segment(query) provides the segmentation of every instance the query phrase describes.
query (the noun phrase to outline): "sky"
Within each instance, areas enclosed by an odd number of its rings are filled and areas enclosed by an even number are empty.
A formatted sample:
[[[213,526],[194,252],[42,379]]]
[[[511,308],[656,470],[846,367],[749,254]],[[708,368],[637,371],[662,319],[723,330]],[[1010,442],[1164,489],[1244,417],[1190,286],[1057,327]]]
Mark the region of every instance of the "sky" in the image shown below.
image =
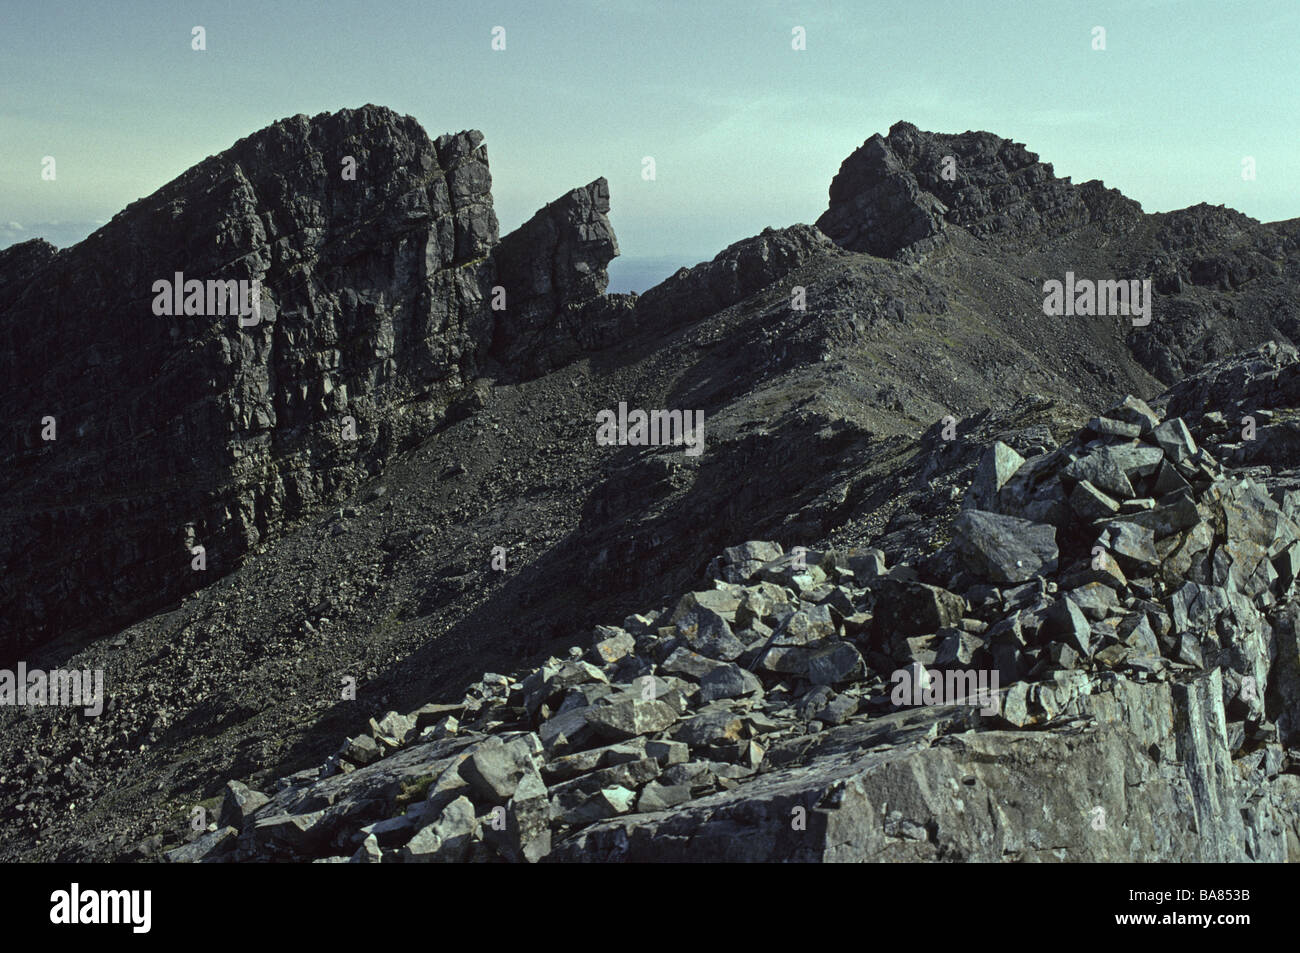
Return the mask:
[[[624,258],[611,264],[612,290],[634,290],[763,229],[816,221],[839,163],[870,136],[903,119],[936,133],[983,129],[1023,143],[1076,182],[1098,178],[1155,212],[1206,202],[1231,206],[1265,222],[1300,217],[1300,0],[793,0],[600,0],[297,2],[126,0],[120,3],[2,0],[0,39],[0,248],[38,235],[66,247],[206,157],[278,119],[376,103],[415,117],[431,135],[475,127],[485,133],[502,235],[551,200],[602,175],[610,181],[613,223]],[[206,50],[192,49],[193,27],[205,28]],[[46,155],[55,158],[55,180],[41,178]],[[492,49],[495,27],[504,27],[505,50]],[[1255,179],[1241,177],[1246,156],[1254,158]],[[643,177],[644,158],[654,159],[654,180]],[[803,28],[806,49],[795,50],[795,28]]]

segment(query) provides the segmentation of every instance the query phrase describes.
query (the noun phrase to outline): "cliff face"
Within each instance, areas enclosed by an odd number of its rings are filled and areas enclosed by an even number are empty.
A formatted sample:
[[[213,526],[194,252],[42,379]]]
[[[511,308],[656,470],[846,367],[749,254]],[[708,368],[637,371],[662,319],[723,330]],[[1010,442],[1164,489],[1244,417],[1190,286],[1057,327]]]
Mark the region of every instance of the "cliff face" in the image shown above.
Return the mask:
[[[148,198],[135,202],[83,243],[60,253],[39,240],[6,250],[0,258],[0,391],[12,424],[3,447],[0,486],[9,504],[0,530],[0,657],[58,634],[107,632],[224,574],[285,523],[340,498],[380,470],[398,449],[429,432],[486,359],[495,329],[486,297],[498,281],[491,253],[499,241],[486,148],[478,131],[430,139],[415,121],[381,108],[282,120],[195,167]],[[567,199],[550,207],[504,248],[509,291],[523,298],[516,323],[545,322],[572,297],[585,301],[604,290],[603,266],[617,252],[606,220],[591,206],[609,202],[606,190],[586,207],[595,224],[579,221],[546,243],[535,243],[540,218],[568,207]],[[257,281],[261,288],[260,319],[220,314],[155,314],[155,284],[183,280]],[[195,546],[202,546],[204,569],[195,569]],[[579,252],[595,247],[589,264]]]
[[[507,295],[495,333],[493,352],[509,365],[526,365],[541,371],[572,356],[578,347],[565,322],[557,327],[556,318],[567,307],[580,306],[603,294],[609,280],[604,268],[618,253],[618,245],[606,214],[610,211],[608,183],[602,178],[549,204],[499,244],[492,254],[502,286]]]

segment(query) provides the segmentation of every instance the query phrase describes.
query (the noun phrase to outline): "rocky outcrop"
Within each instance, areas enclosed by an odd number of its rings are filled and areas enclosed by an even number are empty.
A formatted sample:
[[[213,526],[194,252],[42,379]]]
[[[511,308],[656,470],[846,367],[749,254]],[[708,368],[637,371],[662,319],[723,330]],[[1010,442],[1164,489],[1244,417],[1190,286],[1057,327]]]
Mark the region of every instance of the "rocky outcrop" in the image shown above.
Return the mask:
[[[830,187],[830,205],[815,224],[844,248],[889,258],[910,247],[919,252],[931,246],[947,225],[956,225],[979,237],[1019,238],[1058,234],[1095,222],[1116,233],[1129,229],[1141,216],[1140,206],[1094,180],[1075,187],[1068,178],[1056,178],[1051,163],[1043,163],[1022,145],[983,131],[946,135],[923,132],[908,122],[898,122],[884,136],[874,135],[845,160]]]
[[[885,136],[874,135],[844,161],[830,188],[830,203],[816,225],[843,248],[880,257],[916,261],[959,234],[979,240],[963,247],[978,254],[1018,256],[1032,249],[1036,270],[1022,276],[1036,289],[1071,272],[1098,280],[1150,281],[1153,295],[1151,323],[1129,330],[1123,343],[1135,360],[1167,386],[1210,362],[1281,336],[1300,341],[1300,306],[1295,305],[1294,284],[1300,245],[1291,223],[1262,224],[1234,210],[1202,204],[1169,213],[1145,214],[1137,203],[1094,180],[1075,185],[1022,145],[983,131],[950,135],[923,131],[900,121]],[[1017,301],[1014,283],[992,307],[1039,315],[1041,302]]]
[[[947,207],[934,195],[927,193],[883,137],[875,134],[843,163],[830,188],[830,207],[816,222],[816,226],[844,248],[888,258],[902,249],[938,235],[943,229]]]
[[[759,235],[730,245],[711,260],[688,269],[684,268],[642,295],[637,302],[637,321],[641,326],[668,329],[717,313],[762,291],[814,258],[833,253],[834,247],[818,229],[805,225],[796,225],[783,229],[766,228]]]
[[[807,262],[834,255],[839,250],[817,229],[803,224],[783,229],[766,228],[760,235],[734,243],[709,261],[681,270],[641,295],[602,295],[608,279],[603,268],[618,251],[604,213],[608,211],[607,187],[602,179],[555,202],[503,241],[494,255],[502,288],[524,290],[523,305],[513,305],[498,318],[495,352],[512,367],[534,374],[569,361],[581,353],[612,347],[640,333],[663,335],[750,299],[784,279]],[[542,250],[529,260],[528,252]]]
[[[1300,789],[1292,750],[1300,722],[1295,579],[1300,566],[1300,526],[1252,480],[1231,477],[1197,444],[1179,417],[1162,421],[1143,401],[1130,397],[1061,446],[1020,458],[995,445],[980,472],[1003,472],[956,521],[954,543],[925,560],[889,568],[879,550],[797,550],[757,541],[730,548],[713,563],[714,582],[668,606],[596,628],[589,643],[519,678],[486,674],[458,704],[430,704],[406,716],[391,712],[318,769],[289,778],[236,829],[213,828],[204,847],[174,847],[172,860],[327,859],[361,862],[438,860],[715,861],[1300,860]],[[232,787],[225,815],[234,817],[250,797]]]
[[[595,343],[585,338],[580,309],[603,295],[608,284],[607,265],[620,251],[607,215],[610,209],[609,190],[604,177],[575,190],[539,210],[529,221],[503,239],[493,251],[497,282],[505,294],[505,307],[501,309],[495,326],[492,351],[504,364],[531,374],[541,373],[565,362]]]
[[[0,308],[10,307],[13,300],[30,279],[56,255],[57,249],[45,239],[34,239],[0,250]]]
[[[92,635],[119,626],[225,573],[285,524],[345,495],[441,420],[493,351],[511,373],[534,374],[595,343],[572,315],[593,301],[606,311],[604,267],[618,249],[607,219],[608,189],[603,179],[552,204],[499,244],[483,135],[472,131],[431,140],[414,120],[374,107],[276,122],[129,207],[80,245],[59,253],[37,240],[0,252],[0,377],[11,423],[0,486],[11,505],[0,529],[0,657],[58,634]],[[240,316],[202,294],[176,314],[155,314],[156,282],[175,280],[258,282],[260,314]],[[504,310],[492,311],[489,298],[500,283],[510,297]]]
[[[472,376],[492,330],[482,297],[487,253],[498,239],[485,148],[477,131],[431,140],[413,119],[368,106],[312,119],[298,115],[251,136],[126,209],[84,242],[34,266],[29,257],[3,280],[6,303],[0,323],[0,379],[10,424],[0,485],[9,504],[0,533],[2,656],[55,634],[104,631],[226,572],[279,524],[335,498],[375,473],[404,442],[426,429]],[[225,314],[154,314],[155,282],[179,275],[187,280],[259,281],[262,291],[260,322],[247,326]],[[46,418],[53,418],[55,439],[43,439]],[[203,568],[196,568],[194,546],[204,547]]]

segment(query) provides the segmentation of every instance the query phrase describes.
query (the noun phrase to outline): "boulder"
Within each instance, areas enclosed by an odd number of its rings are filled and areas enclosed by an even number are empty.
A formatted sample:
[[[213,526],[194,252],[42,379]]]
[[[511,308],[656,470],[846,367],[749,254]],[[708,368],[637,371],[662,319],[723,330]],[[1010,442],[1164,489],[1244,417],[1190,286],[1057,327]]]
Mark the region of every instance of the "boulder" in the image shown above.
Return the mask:
[[[976,510],[965,510],[953,522],[953,545],[970,571],[980,578],[996,583],[1018,583],[1056,571],[1059,554],[1054,527],[1017,518]]]

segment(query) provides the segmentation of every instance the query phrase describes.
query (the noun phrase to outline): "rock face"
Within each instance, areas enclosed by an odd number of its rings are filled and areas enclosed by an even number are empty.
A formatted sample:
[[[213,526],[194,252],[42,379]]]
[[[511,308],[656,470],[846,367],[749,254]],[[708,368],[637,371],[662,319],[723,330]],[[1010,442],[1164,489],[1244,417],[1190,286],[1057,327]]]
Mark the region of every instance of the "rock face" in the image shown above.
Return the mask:
[[[976,236],[1022,237],[1056,233],[1096,221],[1118,232],[1135,223],[1142,213],[1139,205],[1094,181],[1077,186],[1055,177],[1051,163],[1043,163],[1022,145],[985,132],[942,135],[922,132],[908,122],[898,122],[884,136],[874,135],[845,160],[830,187],[830,206],[815,224],[841,246],[887,258],[918,244],[928,248],[949,224],[960,226]]]
[[[0,396],[10,411],[0,485],[10,505],[0,531],[0,658],[57,635],[102,633],[223,575],[285,524],[341,497],[381,471],[392,455],[430,431],[478,372],[494,341],[516,341],[497,355],[529,374],[535,339],[605,290],[604,266],[618,251],[607,221],[608,191],[602,179],[555,202],[499,246],[484,137],[474,130],[431,140],[414,120],[374,107],[281,121],[195,167],[148,198],[135,202],[83,243],[62,253],[37,240],[0,252]],[[219,314],[155,315],[155,281],[257,280],[262,290],[260,321]],[[494,315],[486,298],[501,281],[517,299],[509,310]]]
[[[877,552],[806,551],[795,560],[770,541],[732,546],[713,563],[714,586],[593,633],[596,663],[552,659],[521,681],[488,673],[454,709],[463,714],[451,739],[432,726],[383,761],[355,757],[355,738],[318,771],[285,780],[281,792],[263,802],[231,784],[232,805],[258,804],[234,834],[220,831],[172,852],[174,860],[342,859],[385,833],[366,853],[401,861],[446,826],[465,833],[457,858],[571,861],[1245,861],[1300,860],[1300,789],[1290,749],[1300,738],[1295,552],[1300,549],[1300,526],[1253,481],[1227,476],[1175,417],[1163,423],[1143,401],[1130,397],[1055,450],[1009,464],[1006,444],[995,443],[977,473],[1008,471],[1001,490],[977,481],[984,505],[1020,512],[1070,495],[1071,462],[1104,453],[1131,482],[1112,514],[1064,510],[1054,526],[978,509],[961,510],[952,547],[919,565],[887,568]],[[424,802],[400,807],[392,793],[430,778]],[[1154,541],[1149,560],[1117,543],[1130,535]],[[514,818],[505,836],[487,836],[493,818]],[[1032,492],[1016,481],[1027,468],[1038,473]],[[1182,486],[1155,499],[1148,495],[1161,481]]]
[[[754,295],[795,270],[815,256],[832,252],[834,247],[818,229],[803,224],[784,229],[766,228],[760,235],[730,245],[710,261],[678,272],[640,297],[637,303],[637,321],[643,326],[670,328],[723,310]]]
[[[482,300],[486,253],[498,240],[485,147],[475,131],[430,140],[415,122],[379,108],[284,120],[200,164],[153,195],[128,207],[87,241],[26,270],[20,291],[12,280],[0,330],[0,377],[13,422],[1,479],[13,515],[0,533],[0,615],[6,622],[0,653],[10,657],[19,645],[86,626],[93,631],[167,601],[225,572],[279,522],[302,514],[372,476],[403,443],[437,417],[476,371],[476,358],[490,338],[491,322]],[[154,282],[190,279],[259,280],[264,293],[260,323],[243,328],[232,315],[154,315]],[[42,441],[41,420],[54,417],[57,440]],[[192,569],[195,545],[204,546],[206,570]],[[347,158],[356,160],[356,180],[342,178]]]
[[[608,183],[602,177],[546,206],[492,250],[498,282],[508,298],[494,329],[493,354],[508,365],[536,374],[563,363],[594,343],[582,338],[587,323],[575,312],[603,295],[608,282],[605,266],[620,252],[607,216],[610,206]]]

